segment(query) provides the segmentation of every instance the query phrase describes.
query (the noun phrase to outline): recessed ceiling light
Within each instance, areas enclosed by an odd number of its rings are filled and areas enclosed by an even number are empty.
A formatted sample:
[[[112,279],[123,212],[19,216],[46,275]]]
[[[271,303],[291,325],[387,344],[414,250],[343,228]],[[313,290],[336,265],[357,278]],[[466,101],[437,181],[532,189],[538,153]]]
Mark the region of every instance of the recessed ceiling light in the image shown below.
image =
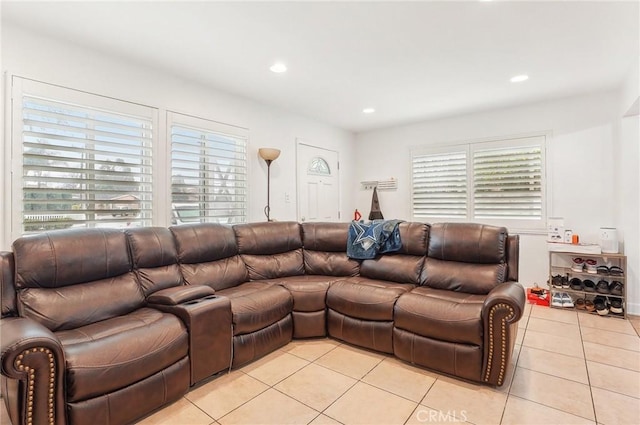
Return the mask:
[[[527,75],[519,75],[511,78],[510,81],[511,82],[515,83],[516,82],[522,82],[528,80],[529,76]]]
[[[375,109],[373,108],[365,108],[361,111],[366,114],[374,113],[375,111]]]
[[[271,71],[275,73],[282,73],[287,71],[287,69],[286,65],[280,62],[276,62],[278,63],[274,63],[270,68]]]

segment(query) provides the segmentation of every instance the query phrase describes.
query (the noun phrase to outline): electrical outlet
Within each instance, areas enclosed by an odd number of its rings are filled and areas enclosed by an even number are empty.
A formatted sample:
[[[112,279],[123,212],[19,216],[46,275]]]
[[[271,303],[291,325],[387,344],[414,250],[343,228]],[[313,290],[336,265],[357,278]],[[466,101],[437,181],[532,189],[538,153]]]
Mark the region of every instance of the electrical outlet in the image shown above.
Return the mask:
[[[284,197],[285,204],[286,203],[290,203],[291,201],[289,192],[285,192]]]

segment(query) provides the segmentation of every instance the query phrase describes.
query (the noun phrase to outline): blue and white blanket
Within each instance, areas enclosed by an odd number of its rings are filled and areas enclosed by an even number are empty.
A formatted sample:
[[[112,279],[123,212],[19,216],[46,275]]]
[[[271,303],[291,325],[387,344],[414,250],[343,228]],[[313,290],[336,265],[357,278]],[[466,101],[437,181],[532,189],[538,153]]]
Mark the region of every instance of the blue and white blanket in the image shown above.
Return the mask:
[[[356,221],[352,221],[350,225],[348,234],[347,253],[348,257],[356,259],[372,259],[380,254],[399,251],[402,245],[398,224],[403,220],[374,220],[367,223]]]

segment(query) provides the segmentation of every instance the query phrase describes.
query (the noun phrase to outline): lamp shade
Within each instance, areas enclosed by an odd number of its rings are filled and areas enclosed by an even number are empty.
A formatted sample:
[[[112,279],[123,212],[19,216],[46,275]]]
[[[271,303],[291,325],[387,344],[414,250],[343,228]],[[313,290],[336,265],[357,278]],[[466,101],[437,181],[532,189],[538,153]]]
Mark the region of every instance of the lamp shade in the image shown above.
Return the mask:
[[[267,161],[273,161],[278,158],[281,152],[279,149],[271,148],[260,148],[258,152],[260,157],[264,160]]]

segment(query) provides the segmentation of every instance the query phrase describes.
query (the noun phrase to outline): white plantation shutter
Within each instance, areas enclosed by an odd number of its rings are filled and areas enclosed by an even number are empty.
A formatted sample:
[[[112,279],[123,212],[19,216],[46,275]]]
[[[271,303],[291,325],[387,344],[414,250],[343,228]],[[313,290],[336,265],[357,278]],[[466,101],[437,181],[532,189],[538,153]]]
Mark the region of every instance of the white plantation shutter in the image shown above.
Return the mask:
[[[536,226],[545,221],[545,135],[523,138],[466,144],[437,148],[422,148],[412,151],[412,200],[413,218],[418,219],[454,219],[487,222],[501,225]]]
[[[542,170],[542,149],[540,144],[534,145],[508,148],[482,149],[475,150],[473,154],[473,170],[474,188],[473,193],[474,217],[478,219],[491,218],[532,219],[542,219]]]
[[[413,192],[412,196],[413,216],[417,218],[452,217],[458,217],[463,218],[467,216],[467,154],[465,150],[460,152],[424,154],[416,153],[412,159],[412,180]]]
[[[168,113],[171,145],[171,182],[172,224],[181,224],[193,222],[240,223],[246,222],[248,205],[247,158],[247,130],[236,127],[174,113]]]
[[[22,205],[21,218],[23,234],[70,227],[112,227],[145,226],[151,224],[151,160],[155,109],[30,81],[25,81],[20,98],[22,157],[21,165]]]

